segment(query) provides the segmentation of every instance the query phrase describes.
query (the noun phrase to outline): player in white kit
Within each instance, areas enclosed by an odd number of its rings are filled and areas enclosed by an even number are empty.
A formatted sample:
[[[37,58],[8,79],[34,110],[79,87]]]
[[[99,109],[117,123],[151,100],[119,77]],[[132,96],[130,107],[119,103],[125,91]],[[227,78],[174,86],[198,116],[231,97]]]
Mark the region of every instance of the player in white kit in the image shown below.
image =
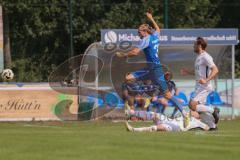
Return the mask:
[[[191,74],[195,74],[196,80],[195,90],[193,96],[190,101],[189,104],[190,109],[199,113],[208,112],[212,114],[215,119],[216,124],[217,123],[219,119],[219,110],[218,108],[214,108],[205,105],[206,99],[208,95],[213,89],[210,81],[216,76],[218,72],[218,68],[217,67],[213,61],[213,59],[205,50],[207,46],[207,42],[201,37],[198,37],[194,43],[194,51],[197,55],[194,66],[195,70],[191,71],[187,69],[182,69],[181,72],[184,75]]]
[[[182,116],[174,119],[168,118],[167,116],[163,115],[162,115],[157,119],[154,120],[154,125],[152,125],[148,127],[143,127],[135,128],[130,125],[126,120],[126,122],[125,124],[128,131],[135,132],[147,132],[164,131],[168,131],[177,132],[184,131],[188,131],[192,129],[199,128],[206,131],[210,129],[210,127],[206,124],[197,119],[197,113],[193,114],[190,120],[189,124],[185,129],[183,125],[184,123],[184,119]]]

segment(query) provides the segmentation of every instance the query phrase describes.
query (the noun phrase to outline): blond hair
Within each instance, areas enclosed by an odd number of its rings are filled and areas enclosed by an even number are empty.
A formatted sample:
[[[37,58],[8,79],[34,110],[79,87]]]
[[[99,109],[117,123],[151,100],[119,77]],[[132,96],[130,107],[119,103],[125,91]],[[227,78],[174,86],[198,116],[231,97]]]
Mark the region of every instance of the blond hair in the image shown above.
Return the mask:
[[[141,24],[138,29],[142,30],[148,33],[148,34],[152,34],[153,32],[152,31],[152,27],[147,24]]]

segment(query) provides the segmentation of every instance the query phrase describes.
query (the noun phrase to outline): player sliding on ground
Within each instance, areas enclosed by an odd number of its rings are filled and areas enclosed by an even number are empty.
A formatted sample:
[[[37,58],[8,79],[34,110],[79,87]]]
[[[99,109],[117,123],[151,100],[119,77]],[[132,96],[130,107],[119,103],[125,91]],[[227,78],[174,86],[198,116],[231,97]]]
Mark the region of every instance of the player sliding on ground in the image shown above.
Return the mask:
[[[207,113],[211,113],[217,123],[219,119],[219,110],[218,108],[214,108],[205,105],[207,96],[213,89],[213,88],[210,81],[216,76],[218,72],[218,68],[213,61],[213,59],[205,50],[207,46],[207,42],[201,37],[198,37],[194,43],[194,51],[197,55],[194,66],[195,70],[191,70],[183,68],[181,71],[182,75],[195,74],[196,79],[196,83],[195,90],[193,96],[190,101],[189,104],[190,109],[199,113],[203,113],[203,112]]]
[[[182,114],[185,119],[185,126],[187,126],[189,119],[186,112],[183,109],[183,107],[176,98],[172,96],[167,87],[167,85],[164,78],[164,74],[162,68],[162,66],[159,59],[158,54],[159,41],[160,29],[159,27],[153,18],[151,13],[147,12],[146,14],[147,18],[151,21],[154,27],[155,31],[153,31],[151,27],[147,24],[143,24],[139,26],[138,31],[139,36],[141,39],[140,45],[134,48],[130,51],[126,53],[122,52],[118,52],[116,53],[118,57],[125,57],[125,58],[139,55],[142,51],[144,53],[146,58],[147,64],[147,68],[142,70],[131,73],[130,74],[126,76],[126,81],[129,81],[133,79],[141,80],[150,79],[154,84],[158,86],[160,92],[164,94],[164,97],[171,101],[179,110]]]
[[[125,123],[127,130],[133,132],[146,132],[165,131],[171,131],[175,132],[184,131],[188,131],[192,129],[201,129],[207,131],[211,128],[206,124],[199,120],[198,117],[199,117],[197,112],[193,112],[191,120],[189,121],[189,125],[186,127],[183,126],[184,122],[183,119],[184,121],[183,117],[179,117],[174,119],[171,119],[167,117],[164,115],[162,115],[158,118],[154,119],[154,125],[147,127],[143,127],[135,128],[130,125],[127,121]]]

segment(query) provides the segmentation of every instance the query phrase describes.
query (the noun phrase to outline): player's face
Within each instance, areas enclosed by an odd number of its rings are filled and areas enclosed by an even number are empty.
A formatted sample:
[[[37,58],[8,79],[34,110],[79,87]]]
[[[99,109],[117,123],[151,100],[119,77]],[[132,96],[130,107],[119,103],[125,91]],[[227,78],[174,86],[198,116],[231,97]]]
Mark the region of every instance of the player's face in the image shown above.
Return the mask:
[[[201,45],[197,45],[197,42],[195,42],[194,45],[194,52],[196,53],[200,53],[201,47]]]
[[[145,31],[144,30],[139,28],[138,30],[138,34],[141,39],[145,36]]]
[[[168,82],[171,78],[170,74],[166,74],[165,77],[165,78]]]

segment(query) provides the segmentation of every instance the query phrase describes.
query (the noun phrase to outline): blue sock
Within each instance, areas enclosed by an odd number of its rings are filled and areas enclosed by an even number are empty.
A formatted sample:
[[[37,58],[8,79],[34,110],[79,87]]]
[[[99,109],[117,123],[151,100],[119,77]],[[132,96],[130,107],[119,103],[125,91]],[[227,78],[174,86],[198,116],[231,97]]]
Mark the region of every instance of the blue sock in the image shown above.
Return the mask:
[[[148,112],[152,111],[153,105],[154,104],[150,104],[147,108],[147,112]]]
[[[146,119],[149,120],[153,120],[153,114],[150,112],[146,112]]]
[[[157,107],[157,113],[159,113],[163,114],[165,110],[165,108],[162,104],[158,104]]]
[[[162,106],[161,112],[163,115],[165,111],[165,107],[163,106]]]
[[[172,96],[172,97],[170,100],[174,105],[175,106],[176,106],[183,115],[183,105],[182,107],[181,102],[180,104],[177,98],[178,97]]]
[[[174,110],[172,114],[172,117],[174,117],[178,110],[177,108],[174,108]]]
[[[156,111],[157,113],[161,113],[162,107],[163,107],[162,104],[157,104],[156,107]]]

